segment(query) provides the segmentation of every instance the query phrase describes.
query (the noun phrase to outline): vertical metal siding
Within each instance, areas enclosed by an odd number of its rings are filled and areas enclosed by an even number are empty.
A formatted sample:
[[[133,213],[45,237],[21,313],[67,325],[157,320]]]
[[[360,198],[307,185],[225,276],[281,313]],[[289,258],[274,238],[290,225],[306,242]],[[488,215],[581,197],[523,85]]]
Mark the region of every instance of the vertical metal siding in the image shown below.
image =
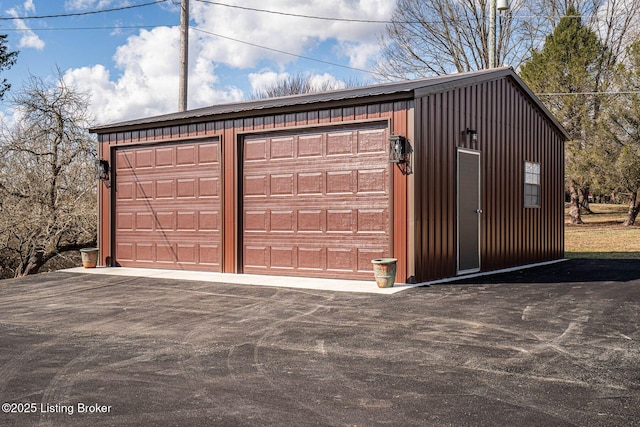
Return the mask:
[[[564,251],[562,189],[564,165],[564,143],[561,135],[548,120],[508,78],[504,78],[426,96],[416,100],[417,130],[420,139],[416,154],[416,272],[418,281],[424,281],[454,276],[456,263],[455,232],[455,148],[460,147],[480,150],[482,154],[482,194],[481,269],[487,271],[561,258]],[[524,161],[538,162],[542,165],[541,208],[524,208]],[[468,127],[478,131],[478,144],[473,144],[465,132]]]

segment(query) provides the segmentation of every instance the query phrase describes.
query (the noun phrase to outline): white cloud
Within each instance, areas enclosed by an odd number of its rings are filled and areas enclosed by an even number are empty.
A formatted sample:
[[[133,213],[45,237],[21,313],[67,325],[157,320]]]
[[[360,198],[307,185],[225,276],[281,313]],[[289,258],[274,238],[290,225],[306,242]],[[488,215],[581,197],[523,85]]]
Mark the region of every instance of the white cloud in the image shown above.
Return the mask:
[[[339,42],[350,42],[351,49],[336,53],[340,56],[346,56],[357,63],[367,62],[362,56],[377,54],[371,49],[378,35],[384,28],[384,24],[347,22],[303,18],[224,7],[196,1],[192,6],[191,18],[195,21],[197,28],[232,38],[294,54],[299,55],[325,41],[333,39]],[[296,0],[248,0],[243,3],[243,7],[254,8],[305,15],[327,17],[338,17],[371,20],[388,20],[396,1],[376,0],[346,1],[342,0],[319,0],[304,2]],[[210,59],[238,68],[248,68],[256,66],[261,60],[273,60],[282,65],[297,59],[293,56],[222,38],[199,33],[199,37],[208,39],[206,48],[201,54]],[[359,45],[368,47],[362,51],[352,48]]]
[[[384,24],[343,22],[302,18],[237,9],[195,1],[191,1],[191,25],[196,28],[190,31],[189,108],[242,100],[245,94],[236,87],[221,84],[217,74],[219,69],[225,69],[226,75],[243,76],[243,70],[259,67],[269,67],[244,76],[254,91],[268,87],[298,69],[308,74],[319,84],[329,80],[335,88],[345,84],[332,75],[323,72],[324,66],[301,61],[294,56],[230,40],[232,38],[298,55],[312,56],[329,53],[321,60],[338,63],[347,58],[351,68],[369,69],[379,53],[376,36],[384,29]],[[157,27],[152,30],[142,30],[117,49],[113,57],[117,72],[110,72],[105,65],[96,65],[68,70],[64,77],[93,96],[92,109],[99,123],[105,123],[177,111],[179,34],[177,27]],[[245,0],[242,6],[307,15],[377,20],[388,20],[396,1],[382,0],[311,0],[303,3],[298,0]],[[123,4],[123,0],[66,0],[65,7],[72,9],[85,10]],[[212,36],[206,32],[219,34],[228,38]],[[314,52],[321,44],[323,49]]]
[[[372,64],[377,61],[380,53],[380,48],[378,43],[358,42],[344,41],[338,45],[337,49],[340,55],[348,56],[349,60],[349,66],[358,69],[370,69]]]
[[[346,84],[332,75],[327,73],[317,74],[310,76],[310,79],[312,87],[317,88],[329,87],[333,89],[341,89],[347,86]]]
[[[118,47],[113,58],[121,75],[114,76],[102,65],[70,69],[65,74],[65,81],[92,95],[92,112],[99,123],[105,123],[174,112],[178,109],[178,57],[179,34],[177,28],[157,27],[152,30],[141,30],[138,35],[129,37],[126,44]],[[189,82],[189,109],[224,102],[238,101],[243,98],[242,92],[236,88],[215,89],[214,85],[217,81],[213,64],[199,59],[194,53],[202,48],[193,42],[191,49],[194,54],[190,65]]]
[[[19,48],[32,48],[38,50],[44,49],[45,45],[44,41],[28,27],[22,19],[12,20],[16,29],[21,30],[20,33],[21,36],[18,45]],[[19,10],[13,8],[6,11],[11,16],[16,17],[20,16]],[[26,1],[24,4],[25,8],[32,7],[34,9],[26,9],[32,12],[36,10],[32,2]]]
[[[68,10],[87,10],[91,9],[98,10],[104,8],[113,4],[115,2],[112,0],[66,0],[65,3],[65,8]],[[127,2],[120,2],[124,4]]]
[[[35,6],[33,0],[25,0],[24,4],[23,2],[23,7],[25,11],[31,12],[35,12]]]
[[[267,69],[256,73],[250,73],[248,77],[251,87],[254,93],[258,93],[263,91],[268,88],[273,86],[279,82],[286,79],[290,77],[290,74],[285,72],[283,73],[277,73],[273,71]]]

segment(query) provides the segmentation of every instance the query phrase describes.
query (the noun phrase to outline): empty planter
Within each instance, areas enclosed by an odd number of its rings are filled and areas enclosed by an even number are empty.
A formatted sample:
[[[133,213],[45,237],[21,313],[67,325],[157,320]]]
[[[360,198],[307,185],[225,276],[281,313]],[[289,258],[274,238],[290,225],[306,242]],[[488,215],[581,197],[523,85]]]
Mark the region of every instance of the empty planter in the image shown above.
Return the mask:
[[[98,248],[85,248],[80,250],[82,262],[84,268],[94,268],[97,266],[98,254]]]
[[[374,271],[374,276],[377,284],[379,288],[386,288],[393,287],[395,280],[397,263],[397,259],[393,258],[381,258],[372,260],[373,267]]]

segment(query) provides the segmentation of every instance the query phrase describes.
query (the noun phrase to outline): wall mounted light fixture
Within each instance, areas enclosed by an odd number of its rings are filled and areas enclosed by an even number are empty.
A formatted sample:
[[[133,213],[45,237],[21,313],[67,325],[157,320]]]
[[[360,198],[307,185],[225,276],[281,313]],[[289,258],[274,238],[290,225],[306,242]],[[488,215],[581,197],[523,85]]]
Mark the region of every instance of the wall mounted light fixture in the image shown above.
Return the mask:
[[[389,163],[396,163],[404,175],[408,175],[412,173],[411,156],[413,150],[408,139],[403,136],[394,135],[389,138]]]
[[[95,168],[96,178],[104,182],[109,188],[110,184],[110,167],[108,161],[103,159],[95,160]]]
[[[478,138],[477,131],[473,129],[467,128],[466,129],[466,134],[471,136],[471,140],[474,142],[476,142]]]

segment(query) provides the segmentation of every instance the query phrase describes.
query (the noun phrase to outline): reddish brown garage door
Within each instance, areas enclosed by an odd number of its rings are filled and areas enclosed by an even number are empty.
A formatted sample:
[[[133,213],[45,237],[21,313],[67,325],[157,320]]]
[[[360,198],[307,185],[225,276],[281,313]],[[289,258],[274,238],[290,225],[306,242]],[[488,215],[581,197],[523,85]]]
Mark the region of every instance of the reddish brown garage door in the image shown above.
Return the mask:
[[[205,142],[168,144],[119,149],[115,153],[116,192],[115,197],[115,262],[122,266],[214,271],[220,271],[221,262],[220,201],[220,148],[218,140]]]
[[[390,171],[387,151],[388,135],[386,123],[355,128],[335,128],[325,132],[314,131],[292,134],[268,134],[245,137],[243,156],[243,264],[245,273],[351,278],[371,278],[371,259],[389,255],[391,245],[390,232]]]

